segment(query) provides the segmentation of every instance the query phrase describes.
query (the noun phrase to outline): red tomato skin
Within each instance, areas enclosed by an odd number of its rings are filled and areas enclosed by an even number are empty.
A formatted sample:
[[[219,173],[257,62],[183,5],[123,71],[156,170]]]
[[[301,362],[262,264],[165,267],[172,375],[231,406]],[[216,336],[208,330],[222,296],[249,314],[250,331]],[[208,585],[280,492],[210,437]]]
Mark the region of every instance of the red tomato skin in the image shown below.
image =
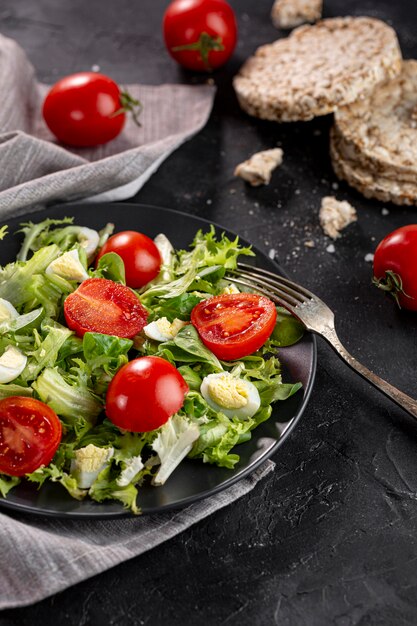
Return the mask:
[[[119,135],[125,124],[125,113],[114,115],[121,107],[119,87],[114,81],[105,75],[93,72],[81,72],[63,78],[53,85],[46,97],[43,106],[43,116],[46,124],[59,141],[70,146],[81,147],[95,146],[106,143]]]
[[[27,397],[11,396],[0,400],[0,472],[12,476],[23,476],[34,471],[43,465],[47,465],[51,462],[60,443],[62,435],[62,426],[58,417],[50,407],[36,399]]]
[[[165,43],[169,54],[182,66],[191,70],[205,72],[209,69],[215,69],[225,64],[232,54],[235,48],[237,40],[237,25],[235,15],[230,5],[224,0],[174,0],[169,5],[164,15],[163,22],[163,31]],[[208,67],[204,62],[198,50],[190,50],[174,51],[175,47],[197,42],[203,31],[215,38],[220,37],[224,50],[210,51],[208,57]]]
[[[64,314],[68,327],[81,337],[87,332],[94,332],[126,338],[131,338],[141,331],[146,324],[148,313],[141,304],[136,294],[127,287],[104,278],[92,278],[86,280],[64,300]]]
[[[129,287],[136,289],[145,285],[156,277],[159,273],[162,260],[158,249],[153,240],[141,233],[134,231],[121,231],[108,239],[101,249],[96,260],[97,261],[105,254],[111,252],[117,253],[123,260],[125,267],[126,282]]]
[[[397,293],[400,307],[413,311],[417,311],[417,276],[416,272],[417,264],[417,224],[412,224],[401,227],[390,233],[379,243],[375,252],[373,264],[374,277],[377,279],[383,279],[387,270],[399,275],[402,281],[403,290],[407,296],[399,292]]]
[[[235,360],[249,355],[259,350],[273,332],[277,317],[276,308],[272,301],[265,297],[254,294],[242,293],[216,296],[201,302],[193,308],[191,315],[191,322],[197,330],[202,341],[220,360]]]
[[[136,358],[123,366],[116,374],[108,387],[105,410],[108,418],[119,428],[133,432],[148,432],[158,428],[167,422],[170,417],[180,409],[183,404],[185,395],[189,389],[182,376],[174,366],[164,359],[154,356]]]

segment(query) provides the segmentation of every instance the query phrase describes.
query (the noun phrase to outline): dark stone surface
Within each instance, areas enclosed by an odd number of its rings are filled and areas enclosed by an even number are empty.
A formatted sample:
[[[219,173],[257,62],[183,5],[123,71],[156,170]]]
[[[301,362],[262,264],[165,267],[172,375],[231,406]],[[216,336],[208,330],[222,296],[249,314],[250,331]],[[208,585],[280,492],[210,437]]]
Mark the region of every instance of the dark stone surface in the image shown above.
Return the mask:
[[[309,626],[396,625],[417,623],[417,428],[406,415],[355,375],[320,340],[317,382],[308,409],[297,430],[274,458],[277,471],[248,496],[157,549],[31,607],[2,612],[0,626],[129,624],[252,625]],[[386,205],[389,215],[382,215],[383,204],[367,200],[341,183],[336,192],[328,155],[329,117],[304,124],[280,125],[250,119],[239,110],[229,81],[240,64],[259,44],[272,40],[277,34],[269,20],[270,1],[234,0],[240,28],[240,42],[232,63],[213,77],[219,87],[214,112],[205,130],[170,157],[136,197],[138,201],[171,207],[212,219],[239,232],[267,251],[275,249],[279,261],[294,278],[319,294],[334,309],[341,339],[354,354],[374,371],[413,396],[417,395],[417,316],[399,310],[370,285],[371,265],[363,259],[384,235],[403,224],[417,222],[417,209]],[[194,82],[201,79],[182,72],[166,55],[160,35],[160,21],[166,2],[153,0],[106,2],[102,1],[2,0],[0,7],[0,32],[17,39],[32,59],[40,79],[51,82],[63,74],[88,69],[95,64],[121,82]],[[397,29],[405,57],[416,56],[416,2],[380,0],[327,0],[325,15],[367,14],[385,19]],[[360,220],[344,232],[333,255],[325,250],[330,241],[324,237],[318,223],[319,198],[330,193],[355,204]],[[234,166],[252,153],[279,144],[285,150],[285,160],[268,187],[251,189],[232,177]],[[313,250],[303,246],[306,238],[316,241]]]

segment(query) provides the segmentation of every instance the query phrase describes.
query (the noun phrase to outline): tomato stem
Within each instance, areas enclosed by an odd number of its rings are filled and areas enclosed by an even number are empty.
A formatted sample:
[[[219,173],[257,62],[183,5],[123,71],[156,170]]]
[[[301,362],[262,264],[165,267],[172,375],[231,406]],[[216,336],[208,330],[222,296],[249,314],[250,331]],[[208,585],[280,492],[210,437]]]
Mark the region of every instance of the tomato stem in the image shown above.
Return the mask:
[[[222,51],[225,49],[220,36],[214,37],[206,32],[202,32],[199,37],[199,39],[195,42],[178,46],[172,48],[173,52],[188,50],[200,52],[201,58],[207,70],[211,71],[212,69],[209,63],[209,53],[212,51]]]
[[[404,290],[401,276],[391,270],[386,270],[384,277],[377,279],[375,276],[372,281],[375,286],[380,289],[391,294],[395,300],[399,308],[402,309],[399,301],[399,296],[400,294],[405,297],[413,299],[411,295],[410,297]]]
[[[131,113],[133,120],[138,127],[141,127],[141,124],[139,120],[139,116],[143,110],[143,106],[141,102],[137,99],[132,96],[129,92],[125,90],[120,92],[120,101],[121,107],[113,113],[110,117],[115,117],[118,115],[125,113]]]

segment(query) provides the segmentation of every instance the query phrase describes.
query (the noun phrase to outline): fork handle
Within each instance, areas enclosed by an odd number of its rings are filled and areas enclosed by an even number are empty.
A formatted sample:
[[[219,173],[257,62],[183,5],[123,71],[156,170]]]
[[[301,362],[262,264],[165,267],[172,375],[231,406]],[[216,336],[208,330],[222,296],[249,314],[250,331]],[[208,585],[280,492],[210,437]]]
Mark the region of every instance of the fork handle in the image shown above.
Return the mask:
[[[417,419],[417,401],[381,378],[375,374],[363,365],[348,352],[339,339],[336,332],[333,328],[327,327],[324,333],[320,333],[327,341],[330,345],[347,364],[355,371],[404,410],[412,416]]]

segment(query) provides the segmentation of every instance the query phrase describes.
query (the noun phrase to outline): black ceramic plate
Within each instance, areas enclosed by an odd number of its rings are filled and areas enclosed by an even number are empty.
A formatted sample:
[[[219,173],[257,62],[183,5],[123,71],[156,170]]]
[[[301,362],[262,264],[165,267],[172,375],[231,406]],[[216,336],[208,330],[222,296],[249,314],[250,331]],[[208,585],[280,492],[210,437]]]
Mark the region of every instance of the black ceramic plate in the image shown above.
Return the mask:
[[[241,459],[234,470],[204,464],[200,461],[185,459],[163,487],[144,486],[140,489],[138,501],[143,513],[152,513],[189,504],[225,489],[254,470],[276,451],[285,440],[300,418],[305,408],[312,389],[316,366],[316,344],[313,336],[306,334],[302,341],[291,347],[280,350],[280,359],[283,366],[284,382],[299,381],[303,382],[303,390],[287,400],[277,404],[270,419],[255,430],[250,441],[237,447]],[[73,216],[76,223],[98,229],[102,228],[109,221],[115,224],[117,230],[138,230],[153,238],[160,232],[164,232],[176,248],[188,247],[198,229],[207,230],[209,225],[207,221],[185,214],[157,207],[122,203],[103,203],[99,204],[70,204],[53,207],[32,215],[7,221],[11,233],[15,232],[21,222],[30,219],[37,222],[49,217]],[[62,486],[54,484],[46,484],[38,491],[34,485],[24,482],[9,493],[7,499],[0,498],[0,506],[28,513],[61,517],[88,518],[107,518],[128,515],[119,503],[111,501],[99,504],[87,499],[81,502],[70,497]],[[0,244],[0,265],[15,259],[21,238],[10,235]],[[256,258],[253,262],[267,269],[282,273],[279,267],[261,252],[255,249]]]

